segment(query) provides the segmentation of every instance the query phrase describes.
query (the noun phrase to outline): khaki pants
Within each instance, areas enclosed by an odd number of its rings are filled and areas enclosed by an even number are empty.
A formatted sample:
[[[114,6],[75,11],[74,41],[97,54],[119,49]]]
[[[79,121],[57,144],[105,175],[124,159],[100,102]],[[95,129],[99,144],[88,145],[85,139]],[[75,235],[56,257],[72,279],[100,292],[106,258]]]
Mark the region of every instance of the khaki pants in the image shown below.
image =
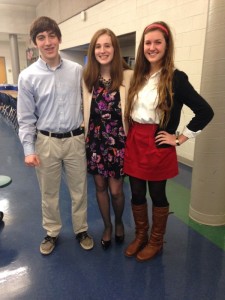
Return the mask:
[[[54,237],[59,235],[62,225],[59,208],[59,192],[61,181],[61,176],[63,168],[64,168],[72,203],[72,209],[71,207],[73,228],[75,234],[88,230],[87,219],[87,171],[84,134],[67,138],[59,139],[46,136],[38,133],[36,144],[36,153],[40,159],[40,166],[35,168],[41,192],[42,202],[42,224],[48,235]]]

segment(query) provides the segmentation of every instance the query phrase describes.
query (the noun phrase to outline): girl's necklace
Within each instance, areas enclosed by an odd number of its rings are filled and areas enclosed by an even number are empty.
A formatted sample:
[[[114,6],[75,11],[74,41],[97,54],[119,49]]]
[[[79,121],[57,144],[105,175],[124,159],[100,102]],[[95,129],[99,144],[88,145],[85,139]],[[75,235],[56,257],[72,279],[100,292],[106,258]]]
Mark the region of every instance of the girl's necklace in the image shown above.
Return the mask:
[[[110,88],[112,82],[111,78],[107,80],[105,80],[100,74],[99,76],[99,82],[102,83],[107,90]]]

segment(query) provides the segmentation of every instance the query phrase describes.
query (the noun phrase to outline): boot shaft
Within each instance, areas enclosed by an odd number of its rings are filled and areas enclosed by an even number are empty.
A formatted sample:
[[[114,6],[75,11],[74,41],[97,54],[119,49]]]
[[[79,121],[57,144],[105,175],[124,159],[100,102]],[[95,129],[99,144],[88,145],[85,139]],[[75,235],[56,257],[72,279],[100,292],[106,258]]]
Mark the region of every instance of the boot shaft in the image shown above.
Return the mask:
[[[147,203],[140,205],[133,205],[132,203],[132,210],[135,224],[136,232],[139,231],[148,231],[149,227],[148,212],[148,210]]]
[[[158,234],[163,236],[165,234],[166,230],[166,226],[169,213],[169,206],[165,207],[157,207],[153,206],[152,209],[152,233]]]
[[[145,261],[151,259],[157,255],[163,248],[163,238],[166,230],[166,226],[169,212],[169,207],[154,207],[153,205],[152,216],[152,222],[153,220],[152,228],[150,236],[150,238],[147,245],[139,252],[138,251],[137,257],[136,257],[138,261]]]
[[[149,226],[148,217],[147,202],[146,204],[140,205],[133,205],[132,203],[132,209],[135,225],[135,238],[128,246],[125,250],[124,254],[128,257],[130,257],[136,255],[136,253],[146,245],[148,241],[148,232]]]

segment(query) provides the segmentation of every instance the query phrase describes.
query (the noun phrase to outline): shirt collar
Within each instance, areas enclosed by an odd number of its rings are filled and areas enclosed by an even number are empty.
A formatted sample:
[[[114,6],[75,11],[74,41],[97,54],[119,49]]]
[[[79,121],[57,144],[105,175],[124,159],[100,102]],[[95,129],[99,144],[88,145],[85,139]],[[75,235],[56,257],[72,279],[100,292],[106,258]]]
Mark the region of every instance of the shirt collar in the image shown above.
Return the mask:
[[[54,70],[40,57],[42,56],[39,56],[38,61],[37,61],[40,66],[44,68],[47,68],[49,70]],[[59,65],[54,68],[55,69],[57,69],[61,67],[63,63],[63,60],[60,55],[60,61]]]
[[[160,75],[160,74],[162,70],[162,67],[161,69],[152,74],[150,78],[152,78]]]

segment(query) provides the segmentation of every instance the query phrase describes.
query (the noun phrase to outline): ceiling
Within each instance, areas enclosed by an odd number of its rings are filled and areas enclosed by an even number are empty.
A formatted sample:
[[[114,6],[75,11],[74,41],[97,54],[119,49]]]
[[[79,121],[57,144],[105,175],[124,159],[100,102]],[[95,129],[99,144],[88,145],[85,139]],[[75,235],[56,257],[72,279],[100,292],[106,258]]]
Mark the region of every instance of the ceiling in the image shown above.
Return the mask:
[[[39,3],[43,1],[44,0],[0,0],[0,4],[15,5],[21,5],[30,6],[34,6],[36,7]]]

